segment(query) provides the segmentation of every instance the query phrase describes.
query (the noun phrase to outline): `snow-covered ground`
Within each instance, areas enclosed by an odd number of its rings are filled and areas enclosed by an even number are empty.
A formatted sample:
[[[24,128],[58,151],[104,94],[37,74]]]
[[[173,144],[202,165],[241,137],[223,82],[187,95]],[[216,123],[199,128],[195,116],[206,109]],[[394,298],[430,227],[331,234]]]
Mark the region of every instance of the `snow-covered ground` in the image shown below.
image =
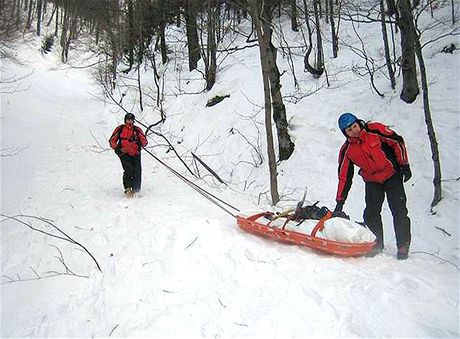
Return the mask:
[[[39,52],[40,40],[30,40],[16,47],[22,66],[2,59],[2,79],[29,75],[17,83],[18,87],[9,95],[2,84],[1,111],[1,213],[16,219],[1,218],[1,337],[440,337],[459,337],[459,225],[460,121],[459,50],[451,54],[439,53],[442,46],[459,39],[447,38],[426,49],[432,114],[439,144],[443,177],[443,201],[431,212],[433,166],[422,106],[422,96],[410,106],[399,100],[399,89],[392,91],[386,79],[376,78],[386,97],[382,98],[371,92],[369,82],[343,70],[353,55],[343,48],[337,60],[327,59],[333,88],[325,88],[295,104],[287,102],[288,117],[296,150],[290,159],[279,166],[279,183],[282,200],[276,210],[294,205],[307,187],[307,202],[333,207],[337,182],[337,153],[344,139],[336,124],[339,114],[349,110],[362,119],[384,121],[405,137],[414,177],[406,184],[412,228],[412,245],[409,260],[397,261],[391,215],[385,202],[383,214],[386,250],[375,258],[340,258],[250,235],[239,229],[234,218],[202,197],[144,152],[143,157],[143,186],[141,196],[129,200],[123,196],[119,161],[106,142],[125,114],[99,99],[100,90],[88,69],[73,68],[59,63],[58,51],[43,56]],[[215,87],[208,93],[166,97],[167,119],[161,130],[191,165],[190,149],[210,165],[229,185],[219,184],[201,167],[202,180],[193,179],[158,137],[149,139],[152,152],[189,179],[244,212],[269,210],[269,185],[263,122],[263,95],[257,50],[247,49],[224,60]],[[166,89],[171,92],[194,92],[204,86],[199,74],[183,72],[181,81],[170,71]],[[361,220],[364,203],[363,183],[357,174],[344,210],[355,220]],[[302,86],[314,88],[321,82],[302,72],[300,56],[296,64]],[[83,246],[31,230],[31,226],[58,235],[55,226]],[[159,119],[150,111],[140,112],[134,107],[133,112],[147,125]],[[207,100],[216,95],[231,95],[216,106],[205,108]],[[293,93],[292,77],[283,74],[283,94]],[[282,71],[288,68],[280,57]],[[265,161],[257,166],[260,155]],[[94,255],[94,261],[82,247]]]

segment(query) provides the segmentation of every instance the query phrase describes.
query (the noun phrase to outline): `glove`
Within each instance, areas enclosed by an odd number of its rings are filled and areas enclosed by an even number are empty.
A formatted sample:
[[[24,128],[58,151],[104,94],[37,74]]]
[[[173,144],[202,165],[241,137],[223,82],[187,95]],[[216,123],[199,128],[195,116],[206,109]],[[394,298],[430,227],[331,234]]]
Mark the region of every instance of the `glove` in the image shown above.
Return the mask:
[[[408,181],[412,176],[412,173],[409,164],[408,164],[401,166],[399,170],[402,176],[403,180],[404,183]]]
[[[343,207],[344,203],[344,201],[337,201],[337,203],[333,212],[342,212]]]
[[[122,152],[120,147],[116,147],[118,148],[115,148],[115,151],[116,155],[120,157],[121,155],[122,157],[123,152]]]
[[[344,203],[344,201],[338,201],[334,210],[332,214],[332,217],[337,217],[347,219],[349,220],[350,219],[348,215],[342,211]]]

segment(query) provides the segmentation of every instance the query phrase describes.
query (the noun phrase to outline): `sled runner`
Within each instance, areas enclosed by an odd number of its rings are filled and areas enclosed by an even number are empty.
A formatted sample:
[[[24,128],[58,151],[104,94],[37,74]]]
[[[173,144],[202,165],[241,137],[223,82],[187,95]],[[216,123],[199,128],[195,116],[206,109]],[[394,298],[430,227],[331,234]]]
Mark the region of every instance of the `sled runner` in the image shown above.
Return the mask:
[[[323,229],[326,221],[331,218],[332,214],[330,210],[326,215],[319,220],[313,228],[310,234],[303,233],[287,229],[286,228],[287,223],[291,220],[289,216],[281,227],[274,226],[272,222],[278,218],[273,212],[264,212],[246,217],[239,215],[237,218],[237,222],[240,228],[250,233],[265,236],[281,242],[289,243],[308,247],[321,252],[344,257],[351,257],[364,255],[371,251],[376,241],[368,242],[358,242],[360,243],[337,241],[328,239],[317,236],[317,233]]]

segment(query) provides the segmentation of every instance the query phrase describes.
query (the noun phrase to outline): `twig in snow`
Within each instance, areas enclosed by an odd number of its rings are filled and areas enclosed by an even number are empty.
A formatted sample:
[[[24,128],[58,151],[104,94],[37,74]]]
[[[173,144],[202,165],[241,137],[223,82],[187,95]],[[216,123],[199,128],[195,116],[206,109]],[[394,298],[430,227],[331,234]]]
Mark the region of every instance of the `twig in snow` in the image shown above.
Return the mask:
[[[430,253],[422,251],[414,251],[416,252],[411,252],[411,254],[425,254],[430,255],[439,259],[442,261],[441,263],[447,262],[448,263],[455,267],[456,269],[460,271],[460,269],[458,265],[446,259],[444,259],[437,255],[433,253]]]
[[[247,327],[249,326],[247,324],[234,322],[235,325]]]
[[[448,236],[451,236],[451,234],[442,228],[437,226],[435,226],[435,228],[441,231]]]
[[[40,280],[53,277],[66,275],[68,276],[72,276],[84,278],[89,278],[89,276],[81,275],[75,273],[69,269],[64,260],[61,250],[57,247],[53,245],[49,245],[56,248],[59,253],[59,257],[57,256],[55,257],[59,260],[66,270],[64,273],[56,271],[50,271],[44,272],[49,275],[45,276],[41,276],[35,269],[29,266],[30,270],[34,273],[36,277],[30,278],[22,279],[20,275],[16,273],[16,280],[6,275],[1,276],[5,278],[10,280],[9,281],[3,282],[0,285],[2,285],[17,282],[25,281]]]
[[[72,187],[66,186],[65,188],[61,190],[61,193],[65,191],[71,191],[76,190]]]
[[[26,215],[21,215],[11,216],[0,214],[1,217],[6,218],[2,220],[1,219],[0,224],[8,220],[13,220],[38,232],[46,235],[66,241],[76,245],[82,248],[92,259],[95,263],[99,271],[102,272],[101,268],[100,268],[99,264],[92,254],[86,249],[86,247],[81,244],[73,239],[58,227],[52,223],[50,219],[48,219],[41,217]],[[26,222],[18,218],[30,218],[39,220],[58,231],[62,236],[51,233],[34,227],[30,222]]]
[[[30,266],[28,267],[34,272],[38,279],[41,279],[40,275],[35,271],[37,270],[35,270]]]
[[[195,238],[184,250],[186,250],[193,245],[198,238],[198,236],[196,237]]]
[[[460,177],[455,178],[443,179],[442,178],[441,182],[451,182],[460,181]]]
[[[222,307],[226,308],[226,307],[222,302],[219,297],[218,300]]]
[[[115,330],[119,325],[118,323],[116,326],[115,324],[115,327],[110,331],[109,336],[110,337]]]

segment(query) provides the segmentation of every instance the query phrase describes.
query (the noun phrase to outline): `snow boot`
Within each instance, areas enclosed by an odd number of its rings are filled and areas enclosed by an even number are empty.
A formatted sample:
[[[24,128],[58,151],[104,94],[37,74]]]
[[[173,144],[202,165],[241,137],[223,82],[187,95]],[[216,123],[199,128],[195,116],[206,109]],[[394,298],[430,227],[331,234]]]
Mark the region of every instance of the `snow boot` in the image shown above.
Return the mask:
[[[405,244],[398,246],[397,257],[398,260],[404,260],[408,258],[409,250],[409,245]]]
[[[133,189],[131,188],[127,188],[126,187],[125,192],[126,197],[130,198],[133,197],[134,193]]]
[[[374,245],[374,246],[372,250],[364,256],[367,257],[373,257],[379,254],[383,251],[384,247],[382,243],[378,242]]]

